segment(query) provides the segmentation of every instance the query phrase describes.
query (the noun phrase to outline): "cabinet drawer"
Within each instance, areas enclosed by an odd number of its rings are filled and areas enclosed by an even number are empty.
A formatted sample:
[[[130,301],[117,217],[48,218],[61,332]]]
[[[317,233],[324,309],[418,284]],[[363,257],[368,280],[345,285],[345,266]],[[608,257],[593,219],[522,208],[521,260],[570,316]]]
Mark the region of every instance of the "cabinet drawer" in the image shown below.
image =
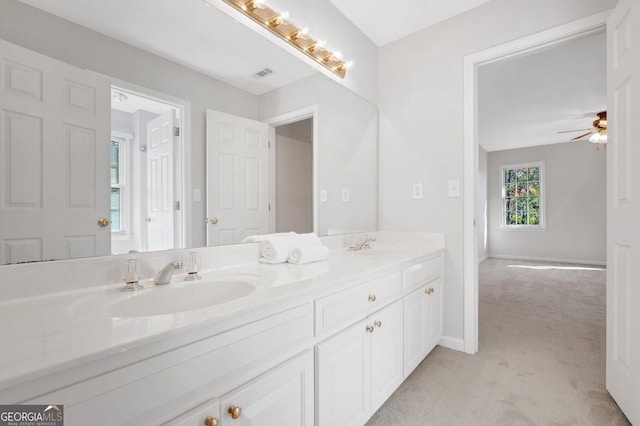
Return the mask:
[[[316,300],[315,311],[316,320],[315,324],[316,336],[335,330],[346,327],[390,303],[401,295],[401,273],[397,272],[323,298]]]
[[[438,256],[416,265],[407,268],[402,271],[402,291],[404,295],[435,279],[442,275],[442,256],[438,254]]]
[[[300,349],[313,339],[313,312],[311,303],[263,319],[232,330],[131,365],[37,398],[31,403],[40,403],[46,400],[57,400],[65,403],[65,416],[70,424],[87,424],[89,420],[100,419],[96,424],[139,424],[140,419],[153,423],[161,423],[173,418],[181,411],[175,405],[170,413],[165,411],[173,401],[197,389],[206,389],[206,395],[201,392],[197,398],[215,398],[248,381],[283,361],[293,351]],[[198,401],[194,398],[190,405]]]

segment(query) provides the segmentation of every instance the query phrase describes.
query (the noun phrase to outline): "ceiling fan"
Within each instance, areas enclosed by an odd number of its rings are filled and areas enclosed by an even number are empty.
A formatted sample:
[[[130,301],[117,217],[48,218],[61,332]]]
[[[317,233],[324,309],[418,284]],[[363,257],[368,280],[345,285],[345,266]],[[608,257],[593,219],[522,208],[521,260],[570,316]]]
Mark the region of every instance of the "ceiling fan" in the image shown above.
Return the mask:
[[[559,133],[563,133],[583,131],[588,130],[588,132],[580,135],[571,139],[572,141],[580,139],[590,135],[589,141],[596,144],[598,150],[600,144],[604,145],[606,149],[607,137],[607,114],[606,110],[601,112],[597,113],[598,118],[593,123],[593,128],[587,129],[580,129],[557,132]]]

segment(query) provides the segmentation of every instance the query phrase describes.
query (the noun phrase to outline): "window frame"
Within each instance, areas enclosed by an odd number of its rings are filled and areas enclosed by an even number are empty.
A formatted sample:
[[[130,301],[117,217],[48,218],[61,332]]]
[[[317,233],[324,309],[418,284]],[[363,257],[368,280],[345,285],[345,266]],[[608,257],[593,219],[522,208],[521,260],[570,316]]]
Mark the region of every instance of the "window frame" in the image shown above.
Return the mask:
[[[132,216],[130,198],[130,167],[131,147],[133,138],[132,134],[116,131],[111,131],[109,143],[114,141],[120,143],[119,152],[119,184],[115,185],[110,184],[110,188],[120,188],[120,230],[111,230],[112,236],[126,236],[130,235],[131,217]]]
[[[545,178],[545,161],[532,161],[534,162],[507,164],[499,166],[500,191],[501,191],[500,201],[501,205],[501,216],[500,229],[507,231],[542,231],[546,229],[546,204],[545,199],[546,195]],[[538,225],[518,224],[510,225],[506,224],[506,209],[505,205],[506,193],[505,170],[524,168],[530,167],[539,167],[539,177],[540,191],[539,200],[540,208],[539,210],[540,220]]]

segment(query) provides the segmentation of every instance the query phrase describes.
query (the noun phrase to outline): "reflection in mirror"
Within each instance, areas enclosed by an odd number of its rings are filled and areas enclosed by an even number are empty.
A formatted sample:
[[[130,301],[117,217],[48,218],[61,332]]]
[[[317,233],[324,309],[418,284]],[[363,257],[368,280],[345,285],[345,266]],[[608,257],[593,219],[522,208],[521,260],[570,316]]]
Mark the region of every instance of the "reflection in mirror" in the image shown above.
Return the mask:
[[[0,176],[0,264],[241,242],[249,234],[292,230],[322,235],[377,228],[377,108],[203,1],[183,2],[177,9],[170,0],[111,1],[61,0],[7,0],[0,5],[0,30],[3,82],[8,82],[0,93],[4,116],[0,122],[0,157],[4,169]],[[237,135],[244,150],[242,156],[223,147]],[[215,113],[228,119],[224,126],[214,123]],[[38,33],[28,28],[36,21],[40,23]],[[251,151],[255,146],[264,150],[258,155]],[[236,122],[244,122],[246,128],[234,127]]]

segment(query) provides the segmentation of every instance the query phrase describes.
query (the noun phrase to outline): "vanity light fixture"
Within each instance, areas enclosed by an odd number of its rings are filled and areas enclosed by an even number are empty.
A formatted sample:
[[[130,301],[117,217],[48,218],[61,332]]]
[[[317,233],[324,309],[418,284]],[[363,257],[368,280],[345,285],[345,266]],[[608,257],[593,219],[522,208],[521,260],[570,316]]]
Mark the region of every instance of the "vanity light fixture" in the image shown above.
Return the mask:
[[[307,56],[342,78],[346,77],[346,72],[353,64],[353,62],[344,62],[341,52],[333,52],[325,48],[325,42],[316,40],[309,36],[307,28],[299,28],[290,21],[288,13],[284,12],[280,13],[269,7],[261,0],[222,0],[227,4],[231,6],[294,47]]]

